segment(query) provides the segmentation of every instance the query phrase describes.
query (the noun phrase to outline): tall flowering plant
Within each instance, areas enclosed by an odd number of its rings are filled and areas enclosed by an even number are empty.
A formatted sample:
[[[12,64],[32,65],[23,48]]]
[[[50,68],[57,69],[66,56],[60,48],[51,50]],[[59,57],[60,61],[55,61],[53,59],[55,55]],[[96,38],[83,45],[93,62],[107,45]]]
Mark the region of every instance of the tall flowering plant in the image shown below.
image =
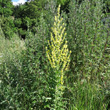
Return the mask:
[[[49,48],[46,47],[46,54],[51,66],[55,72],[56,87],[55,94],[57,97],[55,98],[58,98],[58,94],[60,94],[60,98],[62,93],[63,93],[64,87],[63,85],[64,81],[64,74],[65,72],[68,68],[70,60],[70,55],[71,51],[68,50],[67,42],[65,38],[66,35],[65,30],[65,25],[66,24],[62,23],[63,19],[60,15],[60,7],[59,5],[57,12],[57,16],[55,16],[55,21],[53,26],[52,29],[53,32],[51,34],[50,42],[49,40],[48,43]],[[60,91],[59,93],[57,92]]]

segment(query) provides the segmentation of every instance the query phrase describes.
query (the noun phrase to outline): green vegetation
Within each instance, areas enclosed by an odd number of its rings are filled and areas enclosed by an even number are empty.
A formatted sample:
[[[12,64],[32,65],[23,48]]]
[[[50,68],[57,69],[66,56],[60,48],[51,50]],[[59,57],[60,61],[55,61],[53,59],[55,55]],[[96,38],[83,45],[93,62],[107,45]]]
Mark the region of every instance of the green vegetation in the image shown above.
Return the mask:
[[[0,0],[0,15],[7,17],[12,15],[13,12],[12,9],[14,6],[12,4],[11,0],[6,1],[8,0]]]
[[[110,33],[109,20],[104,22],[109,16],[109,5],[107,1],[97,0],[75,0],[39,0],[29,0],[23,5],[15,6],[8,0],[7,5],[5,0],[1,0],[0,2],[5,5],[0,5],[3,8],[0,11],[0,109],[3,110],[109,110],[110,108],[110,42]]]

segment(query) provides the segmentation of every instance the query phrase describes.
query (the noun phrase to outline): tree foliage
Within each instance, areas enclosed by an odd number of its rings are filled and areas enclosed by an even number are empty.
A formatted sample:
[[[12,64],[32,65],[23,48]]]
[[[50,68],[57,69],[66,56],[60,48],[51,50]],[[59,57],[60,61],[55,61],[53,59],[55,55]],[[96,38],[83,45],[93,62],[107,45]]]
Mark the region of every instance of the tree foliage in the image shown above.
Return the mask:
[[[12,12],[13,6],[11,0],[0,0],[0,15],[2,15],[6,17],[11,16],[13,12],[13,10]]]

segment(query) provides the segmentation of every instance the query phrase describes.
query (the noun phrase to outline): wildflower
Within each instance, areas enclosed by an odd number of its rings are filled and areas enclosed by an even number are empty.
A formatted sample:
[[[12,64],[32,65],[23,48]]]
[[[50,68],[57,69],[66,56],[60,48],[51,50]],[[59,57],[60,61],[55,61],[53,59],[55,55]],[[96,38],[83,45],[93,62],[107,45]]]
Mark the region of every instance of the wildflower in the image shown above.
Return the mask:
[[[65,38],[66,35],[65,30],[65,26],[64,28],[65,24],[63,22],[62,24],[63,18],[60,17],[60,7],[59,5],[57,16],[55,16],[55,20],[54,24],[52,28],[53,33],[51,33],[50,43],[48,40],[49,49],[48,50],[46,46],[46,51],[47,57],[50,63],[51,67],[55,69],[57,71],[59,71],[60,75],[60,81],[59,81],[61,85],[63,85],[64,79],[64,71],[68,70],[69,62],[70,62],[70,58],[71,50],[69,53],[67,42]]]

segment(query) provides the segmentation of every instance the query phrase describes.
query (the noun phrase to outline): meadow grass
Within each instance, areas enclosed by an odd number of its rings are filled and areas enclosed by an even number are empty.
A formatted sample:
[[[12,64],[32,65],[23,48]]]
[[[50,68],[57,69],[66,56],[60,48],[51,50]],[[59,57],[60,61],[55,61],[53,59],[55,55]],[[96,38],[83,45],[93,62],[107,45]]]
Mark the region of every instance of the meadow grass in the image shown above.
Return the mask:
[[[9,59],[12,59],[16,56],[20,55],[23,49],[24,51],[26,49],[25,44],[25,42],[19,38],[20,37],[15,34],[15,38],[14,36],[13,38],[9,40],[10,39],[6,39],[2,36],[0,36],[0,54],[1,64],[4,60],[5,61]]]

